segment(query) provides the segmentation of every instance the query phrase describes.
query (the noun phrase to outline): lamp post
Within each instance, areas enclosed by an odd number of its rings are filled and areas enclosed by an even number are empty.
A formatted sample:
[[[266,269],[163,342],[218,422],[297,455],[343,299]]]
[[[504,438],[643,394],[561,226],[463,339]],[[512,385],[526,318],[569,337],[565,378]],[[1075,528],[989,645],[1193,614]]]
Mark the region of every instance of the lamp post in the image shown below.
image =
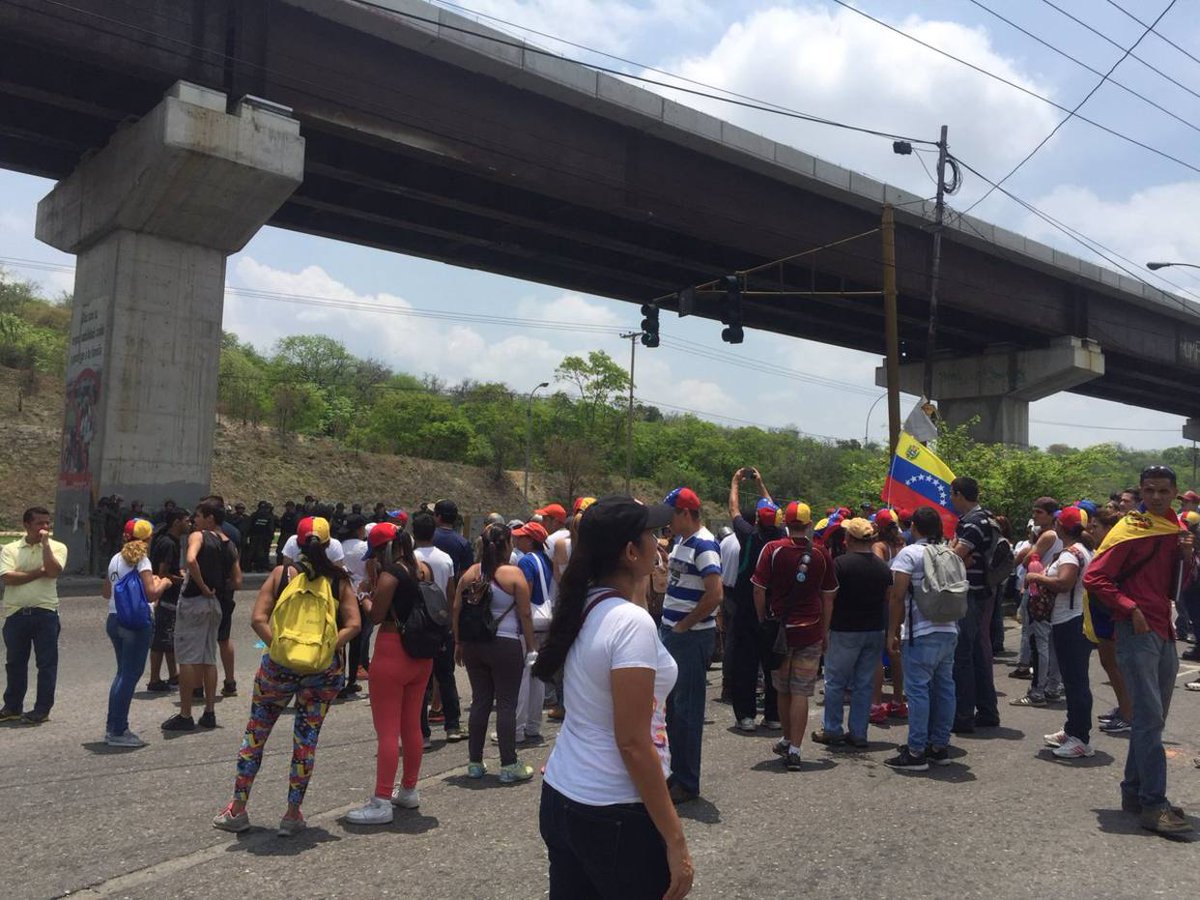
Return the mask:
[[[524,479],[524,488],[523,492],[526,504],[529,504],[529,478],[531,463],[532,419],[532,405],[534,396],[538,390],[549,386],[549,382],[541,382],[530,391],[527,402],[527,428],[525,452]]]
[[[864,429],[864,446],[869,443],[869,424],[871,416],[878,404],[889,395],[886,393],[876,399],[872,404],[868,412]]]
[[[1180,262],[1160,262],[1150,262],[1146,263],[1146,267],[1152,271],[1156,271],[1163,268],[1172,267],[1183,267],[1200,268],[1200,264]]]

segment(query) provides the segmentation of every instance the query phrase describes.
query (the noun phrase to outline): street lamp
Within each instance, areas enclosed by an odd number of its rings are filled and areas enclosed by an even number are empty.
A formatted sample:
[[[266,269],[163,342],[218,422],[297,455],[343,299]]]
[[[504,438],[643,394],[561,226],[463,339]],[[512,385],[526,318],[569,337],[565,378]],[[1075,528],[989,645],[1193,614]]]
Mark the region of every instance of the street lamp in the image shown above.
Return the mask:
[[[1200,268],[1200,264],[1187,263],[1181,262],[1149,262],[1145,264],[1147,268],[1153,271],[1168,267],[1183,267]]]
[[[524,497],[527,506],[529,502],[529,478],[531,463],[532,419],[532,405],[534,396],[539,389],[549,387],[549,382],[542,382],[533,388],[528,395],[527,408],[527,430],[525,452],[524,479]]]
[[[876,407],[878,406],[879,402],[889,396],[885,393],[875,400],[869,409],[866,419],[866,423],[864,427],[864,446],[869,443],[869,426],[870,418]]]

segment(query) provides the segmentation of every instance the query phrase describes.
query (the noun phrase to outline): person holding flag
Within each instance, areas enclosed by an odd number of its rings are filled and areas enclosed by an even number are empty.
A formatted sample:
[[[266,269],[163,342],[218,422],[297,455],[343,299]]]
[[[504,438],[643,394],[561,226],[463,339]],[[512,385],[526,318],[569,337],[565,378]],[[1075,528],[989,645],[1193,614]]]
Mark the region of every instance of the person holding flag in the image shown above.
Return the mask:
[[[1177,474],[1168,466],[1156,465],[1141,471],[1141,504],[1129,512],[1108,533],[1083,577],[1088,594],[1109,610],[1115,622],[1117,661],[1131,696],[1133,708],[1132,728],[1121,790],[1123,811],[1139,814],[1141,826],[1156,833],[1171,835],[1193,831],[1180,809],[1168,803],[1166,757],[1161,738],[1179,667],[1171,615],[1172,599],[1193,569],[1194,537],[1181,525],[1171,506],[1177,491]]]

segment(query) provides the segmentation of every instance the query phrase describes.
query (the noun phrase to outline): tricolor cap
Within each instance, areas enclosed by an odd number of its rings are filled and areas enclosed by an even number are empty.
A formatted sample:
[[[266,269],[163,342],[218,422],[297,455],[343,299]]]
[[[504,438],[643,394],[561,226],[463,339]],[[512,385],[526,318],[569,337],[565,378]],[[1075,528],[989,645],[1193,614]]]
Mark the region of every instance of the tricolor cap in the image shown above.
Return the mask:
[[[822,535],[829,526],[830,522],[829,518],[825,517],[818,521],[815,526],[814,530],[817,535]]]
[[[1095,502],[1088,499],[1082,499],[1076,505],[1077,507],[1085,511],[1089,517],[1093,517],[1098,513],[1099,509],[1098,505]]]
[[[1084,527],[1088,524],[1088,517],[1085,511],[1077,507],[1072,506],[1063,508],[1056,513],[1056,518],[1059,524],[1069,530]]]
[[[409,515],[403,508],[399,508],[387,511],[388,518],[398,523],[402,529],[409,522]]]
[[[894,513],[890,510],[885,508],[880,510],[875,514],[874,521],[879,528],[883,528],[896,523],[896,518]]]
[[[389,522],[377,523],[367,536],[368,549],[363,553],[363,559],[371,559],[378,550],[395,539],[400,531],[395,523]]]
[[[1182,516],[1184,522],[1189,529],[1194,529],[1198,526],[1200,526],[1200,512],[1191,509]]]
[[[124,527],[124,537],[128,540],[136,540],[145,541],[152,535],[153,527],[147,519],[135,518],[128,520]]]
[[[701,507],[700,497],[689,487],[679,487],[669,493],[664,500],[664,504],[678,510],[690,510],[699,511]]]
[[[298,522],[296,534],[298,544],[302,546],[307,543],[314,536],[320,544],[328,544],[331,538],[329,521],[322,517],[305,517]]]
[[[555,503],[551,503],[539,509],[535,510],[535,514],[555,519],[559,521],[565,521],[568,517],[565,509],[561,504]]]
[[[596,502],[596,497],[580,497],[575,500],[573,507],[573,511],[575,514],[579,514],[583,512],[589,507]]]
[[[765,526],[772,526],[776,524],[778,513],[778,506],[770,500],[762,498],[756,503],[756,516],[759,523]]]
[[[786,524],[792,524],[807,525],[812,522],[812,513],[809,505],[798,501],[793,501],[787,505],[784,514],[784,519]]]

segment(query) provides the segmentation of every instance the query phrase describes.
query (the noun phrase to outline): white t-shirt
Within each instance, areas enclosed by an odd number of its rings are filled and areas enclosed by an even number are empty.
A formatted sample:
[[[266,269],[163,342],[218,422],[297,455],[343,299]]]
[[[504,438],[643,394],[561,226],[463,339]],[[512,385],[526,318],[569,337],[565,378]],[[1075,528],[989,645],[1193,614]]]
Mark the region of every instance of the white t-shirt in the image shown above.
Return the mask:
[[[366,561],[363,557],[368,548],[367,541],[356,538],[348,538],[341,542],[344,555],[343,564],[350,574],[352,585],[357,593],[367,578]]]
[[[1060,567],[1065,565],[1078,567],[1078,576],[1072,590],[1057,594],[1051,618],[1051,625],[1063,624],[1083,614],[1083,578],[1093,555],[1080,542],[1072,546],[1082,556],[1082,566],[1079,558],[1069,549],[1064,549],[1045,570],[1045,575],[1050,578],[1057,577]]]
[[[555,557],[555,552],[557,544],[561,541],[565,541],[566,553],[569,561],[571,550],[570,531],[565,527],[557,530],[549,535],[545,543],[545,551],[547,556],[553,561]]]
[[[618,596],[601,600],[589,613],[568,654],[564,670],[564,697],[567,714],[546,766],[545,781],[568,798],[583,804],[597,806],[642,802],[620,754],[615,738],[611,671],[626,668],[642,668],[655,670],[654,699],[650,724],[651,738],[659,756],[664,777],[670,775],[670,757],[665,722],[665,702],[677,679],[678,666],[662,644],[652,618],[646,611]],[[594,589],[589,595],[588,604],[602,591]]]
[[[445,552],[434,546],[415,547],[414,552],[418,559],[424,561],[430,568],[434,583],[449,597],[448,585],[450,579],[453,575],[454,567],[452,558]]]
[[[1024,583],[1027,570],[1024,564],[1015,567],[1016,583],[1016,588],[1018,595],[1024,591]],[[1018,555],[1024,550],[1033,546],[1029,540],[1023,540],[1016,545],[1013,549],[1014,556]]]
[[[957,634],[958,628],[955,622],[935,624],[923,616],[916,602],[907,595],[904,600],[905,608],[905,616],[901,633],[902,641],[911,637],[918,637],[935,632]],[[890,564],[892,571],[909,575],[911,581],[910,588],[914,589],[922,583],[924,576],[924,548],[929,542],[923,538],[918,541],[900,550]]]
[[[731,588],[736,585],[740,563],[741,545],[736,533],[729,535],[722,539],[719,546],[722,571],[722,581],[725,587]]]
[[[135,568],[130,566],[118,552],[112,558],[108,567],[108,580],[113,586]],[[148,554],[138,561],[136,568],[139,573],[153,571]],[[116,615],[115,593],[108,600],[108,612]]]
[[[342,542],[337,539],[331,539],[326,549],[326,555],[330,562],[337,564],[342,563],[345,555]],[[299,544],[296,536],[292,534],[285,543],[281,552],[284,557],[294,562],[298,561],[301,555]]]

